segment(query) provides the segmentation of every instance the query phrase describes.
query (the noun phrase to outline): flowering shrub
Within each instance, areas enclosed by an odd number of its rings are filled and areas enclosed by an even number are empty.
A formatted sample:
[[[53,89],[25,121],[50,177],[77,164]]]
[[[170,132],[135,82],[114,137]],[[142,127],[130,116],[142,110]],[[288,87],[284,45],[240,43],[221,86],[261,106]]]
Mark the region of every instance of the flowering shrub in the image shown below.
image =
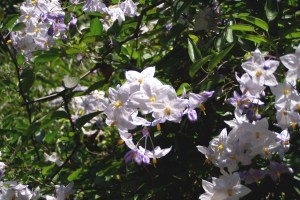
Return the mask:
[[[294,0],[284,1],[263,0],[259,1],[182,1],[136,1],[72,0],[68,1],[50,0],[11,0],[1,4],[0,15],[0,86],[1,90],[0,135],[0,199],[58,199],[205,199],[300,199],[299,139],[300,111],[299,79],[300,52],[298,23],[299,19],[298,2]]]

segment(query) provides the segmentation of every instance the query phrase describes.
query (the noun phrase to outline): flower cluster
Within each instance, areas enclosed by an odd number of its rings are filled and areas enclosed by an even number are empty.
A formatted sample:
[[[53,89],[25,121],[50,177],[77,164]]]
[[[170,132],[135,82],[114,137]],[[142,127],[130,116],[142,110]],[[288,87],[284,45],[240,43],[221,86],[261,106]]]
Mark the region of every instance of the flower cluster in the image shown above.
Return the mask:
[[[11,40],[14,47],[19,50],[25,55],[30,58],[32,56],[32,52],[39,50],[47,50],[54,44],[54,40],[60,37],[63,42],[67,42],[66,32],[67,26],[64,21],[65,14],[58,0],[30,0],[23,3],[20,8],[21,14],[20,18],[18,19],[18,23],[24,23],[26,27],[21,30],[17,31],[11,33]]]
[[[195,110],[198,106],[203,110],[205,109],[202,103],[212,96],[213,92],[204,92],[200,94],[189,93],[189,99],[185,99],[186,93],[179,97],[178,97],[175,90],[172,86],[164,84],[156,78],[154,77],[155,67],[148,67],[140,73],[136,71],[128,71],[125,73],[126,81],[122,86],[118,85],[117,89],[109,88],[108,99],[109,97],[109,103],[104,112],[106,116],[106,124],[111,125],[116,125],[119,131],[120,137],[131,150],[125,156],[125,160],[128,162],[133,160],[139,164],[149,164],[152,158],[154,163],[158,157],[159,158],[165,156],[172,148],[162,149],[158,146],[154,147],[150,135],[150,127],[155,126],[160,127],[160,124],[169,121],[179,123],[184,115],[188,114],[189,119],[193,121],[197,119],[197,114]],[[129,133],[129,130],[137,128],[137,126],[143,126],[142,130],[135,133]],[[133,139],[137,133],[141,133],[141,137],[136,144]],[[151,140],[152,150],[147,150],[147,140]],[[143,139],[145,140],[145,144],[142,148],[141,141]],[[154,120],[149,121],[150,117]]]
[[[205,155],[208,161],[220,168],[223,175],[220,179],[213,178],[213,184],[205,181],[202,183],[206,193],[200,196],[200,199],[214,199],[217,195],[219,199],[238,198],[247,194],[251,191],[240,185],[240,177],[247,184],[259,181],[267,175],[271,176],[274,181],[283,173],[292,173],[293,171],[285,165],[277,162],[273,159],[277,156],[283,161],[284,154],[289,148],[290,135],[287,128],[295,126],[299,121],[299,117],[298,108],[300,97],[295,88],[296,79],[300,77],[295,74],[299,67],[295,65],[299,59],[298,54],[290,54],[280,58],[284,65],[289,69],[286,80],[282,83],[278,83],[274,73],[279,65],[279,61],[268,59],[257,49],[246,62],[242,63],[242,68],[247,72],[240,77],[236,76],[237,80],[240,85],[241,94],[235,91],[233,97],[226,101],[235,107],[235,119],[226,122],[232,129],[228,134],[226,128],[222,130],[220,134],[210,142],[208,147],[201,146],[197,146],[198,150]],[[265,103],[260,99],[265,96],[265,90],[268,85],[275,96],[275,106],[277,110],[276,118],[278,125],[282,130],[280,134],[269,129],[269,123],[267,118],[262,118],[259,112],[259,106]],[[269,169],[252,169],[238,173],[240,165],[249,166],[258,157],[269,161]],[[222,185],[221,182],[228,182]],[[229,173],[227,175],[226,169]]]
[[[138,15],[137,9],[137,5],[131,0],[126,0],[122,2],[115,5],[112,5],[107,7],[105,3],[102,2],[102,0],[87,0],[83,7],[83,11],[86,12],[99,12],[102,14],[106,14],[106,15],[105,19],[101,19],[102,22],[105,30],[107,30],[112,26],[115,21],[117,21],[120,26],[122,22],[125,21],[125,16],[132,17],[134,17]]]
[[[55,197],[50,195],[42,195],[40,192],[40,188],[38,187],[34,190],[30,190],[28,185],[24,185],[15,181],[0,181],[0,199],[7,200],[19,199],[22,200],[35,200],[39,199],[43,197],[47,200],[63,200],[68,199],[69,196],[75,192],[73,188],[73,182],[69,183],[67,186],[61,185],[55,185]],[[7,167],[4,163],[0,162],[0,166],[1,178],[4,172],[4,168]]]
[[[276,114],[276,118],[279,126],[283,129],[287,128],[291,126],[294,128],[299,124],[300,120],[300,116],[298,111],[300,111],[300,95],[296,89],[296,82],[300,75],[300,69],[299,65],[300,61],[300,46],[298,46],[295,54],[290,54],[280,57],[283,64],[288,70],[286,78],[283,83],[279,83],[276,87],[272,87],[271,90],[275,97],[275,107],[277,111]]]
[[[109,104],[108,100],[109,99],[105,97],[105,93],[106,92],[102,91],[95,90],[86,95],[78,96],[73,97],[69,105],[72,111],[72,121],[76,122],[77,119],[85,115],[91,114],[96,112],[100,112],[104,110],[108,105]],[[93,118],[82,127],[82,130],[84,134],[89,135],[93,134],[96,132],[93,128],[93,125],[96,124],[98,130],[102,129],[101,123],[102,119],[100,115],[97,115]],[[56,99],[55,99],[48,103],[48,106],[53,107],[59,107],[63,104],[63,100],[60,98]],[[73,89],[73,92],[86,92],[88,88],[89,87],[78,85]],[[64,87],[59,87],[55,89],[55,92],[52,90],[48,92],[50,93],[48,94],[60,92],[64,90]]]

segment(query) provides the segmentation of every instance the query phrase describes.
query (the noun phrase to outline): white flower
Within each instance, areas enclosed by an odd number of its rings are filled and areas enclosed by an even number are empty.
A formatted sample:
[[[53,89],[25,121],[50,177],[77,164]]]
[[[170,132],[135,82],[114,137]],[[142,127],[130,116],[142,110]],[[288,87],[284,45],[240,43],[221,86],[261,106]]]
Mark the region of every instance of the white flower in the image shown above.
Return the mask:
[[[48,161],[55,163],[57,166],[61,166],[63,163],[59,157],[58,156],[56,152],[54,152],[50,155],[49,155],[46,153],[44,153],[44,156],[47,162]]]
[[[127,0],[123,1],[120,5],[120,7],[126,16],[133,17],[137,16],[139,13],[137,11],[137,5],[131,0]]]
[[[294,85],[296,84],[296,80],[300,77],[300,44],[296,49],[295,53],[293,54],[288,54],[281,57],[280,58],[280,59],[283,64],[288,70],[286,78],[287,82],[292,83],[290,84]]]
[[[116,6],[110,6],[108,9],[108,13],[110,17],[109,22],[110,20],[112,25],[116,20],[118,20],[118,24],[121,25],[124,20],[125,22],[125,16],[123,11],[119,6],[115,5]]]
[[[243,69],[252,77],[253,82],[258,84],[262,86],[265,85],[270,86],[274,86],[278,84],[276,79],[274,75],[273,74],[276,70],[279,64],[279,62],[274,60],[265,60],[264,57],[258,49],[253,52],[252,53],[253,57],[252,57],[247,61],[242,64]]]
[[[55,185],[55,189],[56,197],[57,199],[55,200],[64,200],[70,196],[68,195],[74,194],[75,190],[73,189],[72,188],[74,184],[72,181],[71,184],[70,182],[67,186],[61,185]]]
[[[82,8],[83,11],[86,12],[94,12],[107,13],[107,10],[108,12],[106,5],[101,1],[103,0],[87,0],[83,7]]]
[[[297,123],[296,124],[300,121],[300,117],[298,113],[292,110],[286,108],[282,108],[282,109],[277,110],[276,114],[276,118],[278,123],[278,126],[282,128],[283,129],[285,129],[293,125],[293,123]]]
[[[208,182],[209,181],[202,180],[202,185],[205,191],[205,193],[200,196],[199,199],[204,200],[237,200],[251,192],[251,190],[247,187],[240,184],[240,178],[237,172],[233,174],[227,174],[223,175],[219,178],[212,177],[212,183]]]
[[[153,108],[153,112],[152,116],[156,119],[163,121],[167,120],[179,123],[181,120],[183,113],[183,112],[188,104],[188,100],[186,99],[182,99],[177,97],[176,92],[174,88],[170,86],[165,86],[161,92],[158,92],[159,96],[158,99],[162,100],[152,104]]]
[[[139,109],[142,114],[147,114],[152,112],[153,108],[152,104],[156,102],[161,100],[160,98],[162,89],[165,88],[159,80],[155,78],[148,78],[144,80],[139,90],[135,92],[130,96],[129,101],[128,103],[134,107]],[[133,85],[135,82],[134,80]]]
[[[295,90],[293,86],[290,83],[286,82],[282,82],[284,83],[279,83],[278,85],[274,87],[270,87],[270,88],[272,92],[275,96],[275,102],[277,103],[281,101],[285,101],[291,99],[296,100],[298,95],[297,95]]]
[[[162,149],[158,146],[156,146],[152,151],[146,150],[144,148],[145,153],[145,155],[146,155],[150,158],[160,158],[166,155],[171,151],[172,147],[167,148],[163,149]],[[144,149],[141,147],[139,148],[142,150]]]
[[[259,84],[254,82],[247,73],[245,73],[239,78],[236,73],[236,78],[237,80],[240,84],[240,89],[242,93],[246,96],[249,96],[249,94],[254,97],[260,97],[260,94],[263,94],[265,87]]]
[[[128,83],[133,83],[140,84],[140,85],[144,83],[144,81],[148,78],[153,78],[155,73],[155,67],[146,67],[142,72],[138,72],[133,70],[127,71],[125,74],[126,79]]]

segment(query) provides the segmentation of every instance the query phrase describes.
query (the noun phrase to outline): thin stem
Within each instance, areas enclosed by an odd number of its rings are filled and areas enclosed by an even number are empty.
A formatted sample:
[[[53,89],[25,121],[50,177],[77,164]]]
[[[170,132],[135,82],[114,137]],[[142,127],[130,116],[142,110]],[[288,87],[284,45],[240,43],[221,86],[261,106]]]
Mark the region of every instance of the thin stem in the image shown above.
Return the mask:
[[[72,158],[78,150],[79,149],[81,145],[79,132],[78,132],[72,119],[71,116],[70,110],[68,104],[68,100],[66,95],[66,91],[65,93],[64,91],[60,93],[62,97],[63,98],[65,111],[67,112],[68,117],[71,127],[72,131],[74,132],[74,136],[75,146],[72,151],[70,155],[68,156],[64,162],[55,172],[50,178],[50,180],[54,180],[53,179],[66,165]]]
[[[21,96],[23,100],[23,102],[27,102],[27,99],[25,93],[22,88],[21,81],[21,75],[19,66],[17,60],[15,56],[16,55],[12,53],[6,42],[4,37],[0,31],[0,40],[5,49],[9,54],[15,67],[16,72],[18,81],[19,93]],[[30,126],[32,123],[32,118],[31,111],[28,103],[27,105],[26,103],[25,107],[27,112],[28,119]],[[34,147],[35,152],[39,161],[40,161],[40,158],[38,150],[35,142],[34,139],[33,135],[31,135],[31,140]]]

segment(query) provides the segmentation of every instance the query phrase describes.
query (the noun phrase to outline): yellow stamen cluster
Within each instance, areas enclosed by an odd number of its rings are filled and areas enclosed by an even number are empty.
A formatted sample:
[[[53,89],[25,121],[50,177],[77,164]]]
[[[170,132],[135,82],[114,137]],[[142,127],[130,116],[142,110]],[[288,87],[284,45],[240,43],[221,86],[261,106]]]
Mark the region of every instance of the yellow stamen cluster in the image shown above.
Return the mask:
[[[230,198],[233,194],[233,190],[232,189],[228,189],[227,192],[227,193]]]
[[[153,95],[152,97],[151,95],[150,100],[152,102],[156,101],[156,99]]]
[[[7,44],[11,44],[12,42],[12,40],[8,40],[7,43]]]
[[[116,101],[114,104],[114,106],[118,108],[122,106],[122,105],[121,101]]]
[[[258,70],[255,75],[257,76],[255,77],[260,77],[262,74],[263,73],[259,70]]]
[[[157,161],[156,157],[153,157],[152,162],[154,166],[156,165]]]
[[[294,131],[297,127],[297,123],[293,122],[292,121],[291,125]]]
[[[138,80],[139,84],[142,84],[143,83],[143,79],[141,78],[139,79]]]
[[[157,124],[156,127],[158,131],[161,131],[161,128],[160,124]]]
[[[290,92],[290,90],[289,89],[285,89],[283,92],[283,93],[285,96],[289,94]]]
[[[230,155],[229,159],[230,158],[232,160],[236,160],[236,156],[234,155]]]
[[[300,113],[300,104],[297,104],[297,109]]]
[[[223,150],[223,148],[224,148],[222,144],[221,143],[218,147],[219,150]]]
[[[270,148],[264,148],[263,151],[266,156],[268,156],[270,154],[269,149]]]
[[[166,109],[165,107],[165,111],[164,111],[166,115],[171,115],[171,109],[167,107]]]
[[[286,146],[290,144],[289,141],[284,141],[282,144]]]
[[[120,145],[124,143],[124,140],[120,139],[119,139],[117,143],[119,145]]]
[[[260,139],[260,132],[256,132],[256,139]]]
[[[199,105],[198,105],[201,111],[203,111],[204,115],[206,115],[205,109],[206,109],[204,105],[200,103]]]
[[[275,173],[277,177],[280,177],[281,174],[277,169]]]

